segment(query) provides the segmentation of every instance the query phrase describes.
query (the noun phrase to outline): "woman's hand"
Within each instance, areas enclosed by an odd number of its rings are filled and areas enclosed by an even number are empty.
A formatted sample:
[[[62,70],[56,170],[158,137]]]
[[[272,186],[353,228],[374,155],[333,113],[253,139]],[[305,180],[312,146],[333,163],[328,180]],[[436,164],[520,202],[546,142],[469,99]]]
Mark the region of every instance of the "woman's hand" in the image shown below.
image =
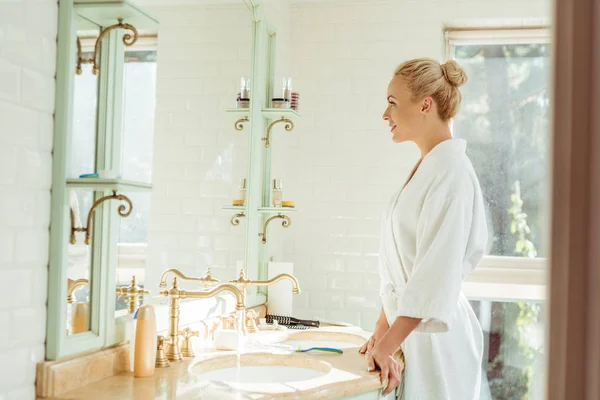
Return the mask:
[[[362,354],[370,353],[376,344],[383,336],[386,333],[387,329],[383,329],[383,327],[376,327],[375,331],[368,340],[360,349],[359,352]]]
[[[371,351],[375,345],[385,334],[388,331],[389,327],[385,314],[382,307],[380,315],[375,327],[375,331],[365,344],[360,348],[359,353],[364,354]]]
[[[404,368],[404,364],[401,358],[401,350],[397,350],[396,354],[392,354],[386,351],[379,346],[375,346],[372,351],[367,352],[367,357],[368,365],[367,369],[369,372],[373,371],[377,368],[381,371],[380,376],[384,389],[382,395],[385,396],[392,392],[399,385],[401,378],[401,374]]]

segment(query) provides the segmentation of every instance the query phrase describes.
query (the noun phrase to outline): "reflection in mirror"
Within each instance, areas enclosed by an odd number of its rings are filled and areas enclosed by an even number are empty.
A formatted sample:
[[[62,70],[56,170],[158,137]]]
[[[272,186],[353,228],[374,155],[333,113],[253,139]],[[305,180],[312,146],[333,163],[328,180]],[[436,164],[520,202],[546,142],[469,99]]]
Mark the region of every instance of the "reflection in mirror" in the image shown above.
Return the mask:
[[[125,54],[122,170],[123,178],[131,181],[152,182],[152,163],[154,139],[154,130],[156,87],[156,38],[140,38],[136,45],[128,49]],[[143,291],[146,286],[145,262],[143,256],[146,250],[150,201],[150,194],[141,192],[125,193],[134,203],[133,211],[129,218],[121,219],[118,243],[118,255],[116,275],[117,298],[115,308],[115,317],[133,313],[144,301]],[[128,295],[124,296],[123,291],[127,291]]]
[[[92,73],[93,64],[83,63],[81,67],[81,74],[76,74],[74,80],[73,113],[73,127],[71,159],[69,165],[69,176],[75,178],[82,174],[93,173],[95,169],[96,139],[98,111],[99,77]],[[96,30],[89,29],[91,24],[87,22],[86,29],[77,31],[77,38],[81,48],[81,58],[88,59],[93,58],[94,45],[100,31],[99,26]]]
[[[67,257],[68,262],[67,271],[68,282],[67,305],[67,334],[69,335],[89,331],[90,300],[91,256],[91,247],[85,244],[85,232],[75,232],[68,246]],[[87,191],[78,191],[70,190],[71,224],[76,228],[80,228],[85,225],[89,211],[92,206],[93,200],[93,192]]]
[[[242,77],[251,77],[251,58],[253,41],[252,16],[243,0],[236,2],[209,1],[197,6],[183,5],[148,9],[161,23],[158,45],[156,122],[150,216],[149,220],[146,280],[145,285],[153,294],[145,301],[162,302],[166,299],[152,299],[158,292],[158,285],[162,272],[174,267],[189,277],[204,277],[209,267],[213,277],[222,282],[237,278],[240,268],[245,266],[246,218],[240,218],[237,227],[230,222],[236,211],[223,209],[243,197],[244,189],[240,190],[242,180],[248,177],[248,144],[250,125],[246,121],[242,130],[236,130],[234,123],[240,116],[227,109],[237,109],[239,99],[247,89],[241,85]],[[181,282],[182,288],[192,290],[203,289],[198,282]],[[254,84],[250,80],[250,92]],[[169,288],[173,280],[169,276]],[[247,276],[254,280],[258,276]]]
[[[92,64],[82,63],[74,78],[73,111],[73,129],[68,176],[77,177],[82,174],[93,173],[95,169],[99,83],[98,76],[92,73]],[[91,260],[92,247],[86,244],[84,232],[72,232],[67,251],[68,264],[67,273],[68,282],[67,297],[67,335],[72,335],[90,330],[90,302],[92,267]],[[69,197],[71,227],[82,228],[87,226],[87,218],[94,201],[93,192],[70,190]],[[75,59],[80,56],[84,59],[90,59],[93,55],[95,41],[100,32],[100,27],[81,19],[76,20],[77,29],[76,34],[77,46]]]

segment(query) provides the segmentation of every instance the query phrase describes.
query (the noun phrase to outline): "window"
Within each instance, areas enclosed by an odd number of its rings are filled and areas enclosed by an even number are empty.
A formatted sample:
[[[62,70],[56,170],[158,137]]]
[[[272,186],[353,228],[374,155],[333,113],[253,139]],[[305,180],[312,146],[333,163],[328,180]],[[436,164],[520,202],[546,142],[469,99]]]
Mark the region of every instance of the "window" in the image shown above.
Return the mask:
[[[466,139],[468,143],[468,154],[473,163],[480,181],[486,206],[489,230],[487,263],[495,257],[510,257],[511,267],[535,265],[525,259],[545,258],[548,251],[548,206],[550,115],[550,106],[548,88],[551,64],[549,34],[547,30],[533,30],[447,31],[448,57],[456,60],[466,71],[469,79],[467,84],[461,88],[463,98],[460,112],[451,124],[455,136]]]
[[[454,59],[466,70],[468,81],[461,89],[463,98],[460,112],[452,122],[453,136],[467,140],[467,151],[479,178],[485,202],[489,233],[487,254],[483,262],[463,288],[470,300],[484,331],[485,343],[481,399],[543,399],[545,386],[544,371],[544,334],[546,257],[548,253],[549,206],[548,201],[551,112],[548,89],[551,64],[549,32],[543,29],[531,30],[510,30],[446,31],[448,57]]]
[[[484,343],[483,370],[480,400],[507,400],[518,399],[541,400],[545,398],[545,389],[544,366],[545,361],[544,346],[545,333],[544,328],[546,309],[545,304],[538,302],[508,302],[472,301],[471,304],[477,315],[484,334]]]
[[[155,109],[156,97],[156,47],[154,41],[146,39],[125,53],[124,82],[124,90],[125,94],[123,120],[122,174],[124,179],[133,181],[146,182],[152,182],[152,167]],[[129,192],[125,193],[133,202],[133,211],[129,217],[120,219],[120,224],[118,254],[118,265],[116,273],[117,287],[129,285],[134,274],[139,286],[144,286],[147,235],[150,204],[150,194],[146,192]],[[116,312],[127,309],[123,299],[118,299],[116,305]]]

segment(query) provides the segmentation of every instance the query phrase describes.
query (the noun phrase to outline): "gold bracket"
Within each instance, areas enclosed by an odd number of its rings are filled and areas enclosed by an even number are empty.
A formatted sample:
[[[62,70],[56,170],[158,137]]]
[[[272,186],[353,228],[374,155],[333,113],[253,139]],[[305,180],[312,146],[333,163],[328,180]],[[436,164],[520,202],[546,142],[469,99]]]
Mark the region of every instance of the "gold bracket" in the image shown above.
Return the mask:
[[[246,216],[244,212],[240,212],[232,216],[231,220],[230,221],[233,226],[238,226],[240,223],[240,219],[238,218],[244,217]]]
[[[75,301],[74,294],[75,291],[84,286],[89,285],[89,280],[84,278],[79,279],[75,280],[69,285],[67,293],[67,303],[72,305]]]
[[[140,305],[140,300],[139,302],[141,296],[149,294],[149,291],[141,288],[137,285],[135,274],[132,278],[130,286],[116,288],[116,294],[122,297],[126,297],[126,302],[129,314],[133,314]]]
[[[285,130],[289,132],[293,130],[294,129],[294,125],[293,121],[284,117],[281,118],[281,119],[274,121],[268,126],[267,131],[266,137],[262,138],[263,141],[265,141],[265,147],[269,149],[270,143],[270,134],[272,129],[274,125],[284,122],[286,124],[285,126]]]
[[[236,130],[241,131],[244,129],[244,123],[249,121],[249,119],[248,117],[244,117],[240,119],[239,118],[236,122],[235,120],[234,126]]]
[[[136,43],[138,36],[138,31],[134,26],[127,23],[124,23],[122,18],[119,18],[117,24],[108,27],[103,30],[98,37],[95,44],[93,59],[84,59],[82,56],[82,48],[79,36],[77,39],[77,50],[78,52],[77,59],[78,57],[76,73],[80,75],[82,72],[81,65],[85,63],[94,65],[92,71],[94,75],[98,75],[99,71],[99,64],[98,57],[101,43],[104,38],[111,31],[117,29],[123,29],[131,31],[133,34],[127,33],[124,34],[122,40],[125,46],[131,46]]]
[[[70,213],[71,221],[71,231],[70,244],[76,244],[75,232],[86,232],[85,244],[89,245],[91,241],[92,221],[93,215],[97,207],[105,201],[110,200],[116,200],[128,202],[129,208],[128,212],[126,206],[122,204],[118,207],[118,212],[121,217],[127,217],[131,214],[133,207],[131,200],[126,195],[117,194],[115,190],[113,190],[113,195],[105,196],[96,201],[91,208],[88,214],[87,221],[87,227],[76,228],[75,225],[73,208]]]
[[[267,219],[264,225],[263,232],[259,233],[259,237],[262,237],[262,243],[265,244],[267,243],[267,237],[266,235],[267,227],[272,220],[277,219],[283,219],[282,224],[283,228],[288,228],[291,224],[291,219],[287,216],[282,214],[278,214]]]

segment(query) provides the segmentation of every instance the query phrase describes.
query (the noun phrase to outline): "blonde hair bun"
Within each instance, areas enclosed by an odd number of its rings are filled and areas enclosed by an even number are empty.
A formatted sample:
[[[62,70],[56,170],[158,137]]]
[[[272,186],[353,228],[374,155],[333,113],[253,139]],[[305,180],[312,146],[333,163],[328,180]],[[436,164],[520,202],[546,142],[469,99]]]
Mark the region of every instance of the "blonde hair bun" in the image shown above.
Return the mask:
[[[442,72],[445,78],[449,83],[455,87],[459,87],[466,83],[467,79],[466,73],[462,67],[454,60],[451,60],[441,65]]]

